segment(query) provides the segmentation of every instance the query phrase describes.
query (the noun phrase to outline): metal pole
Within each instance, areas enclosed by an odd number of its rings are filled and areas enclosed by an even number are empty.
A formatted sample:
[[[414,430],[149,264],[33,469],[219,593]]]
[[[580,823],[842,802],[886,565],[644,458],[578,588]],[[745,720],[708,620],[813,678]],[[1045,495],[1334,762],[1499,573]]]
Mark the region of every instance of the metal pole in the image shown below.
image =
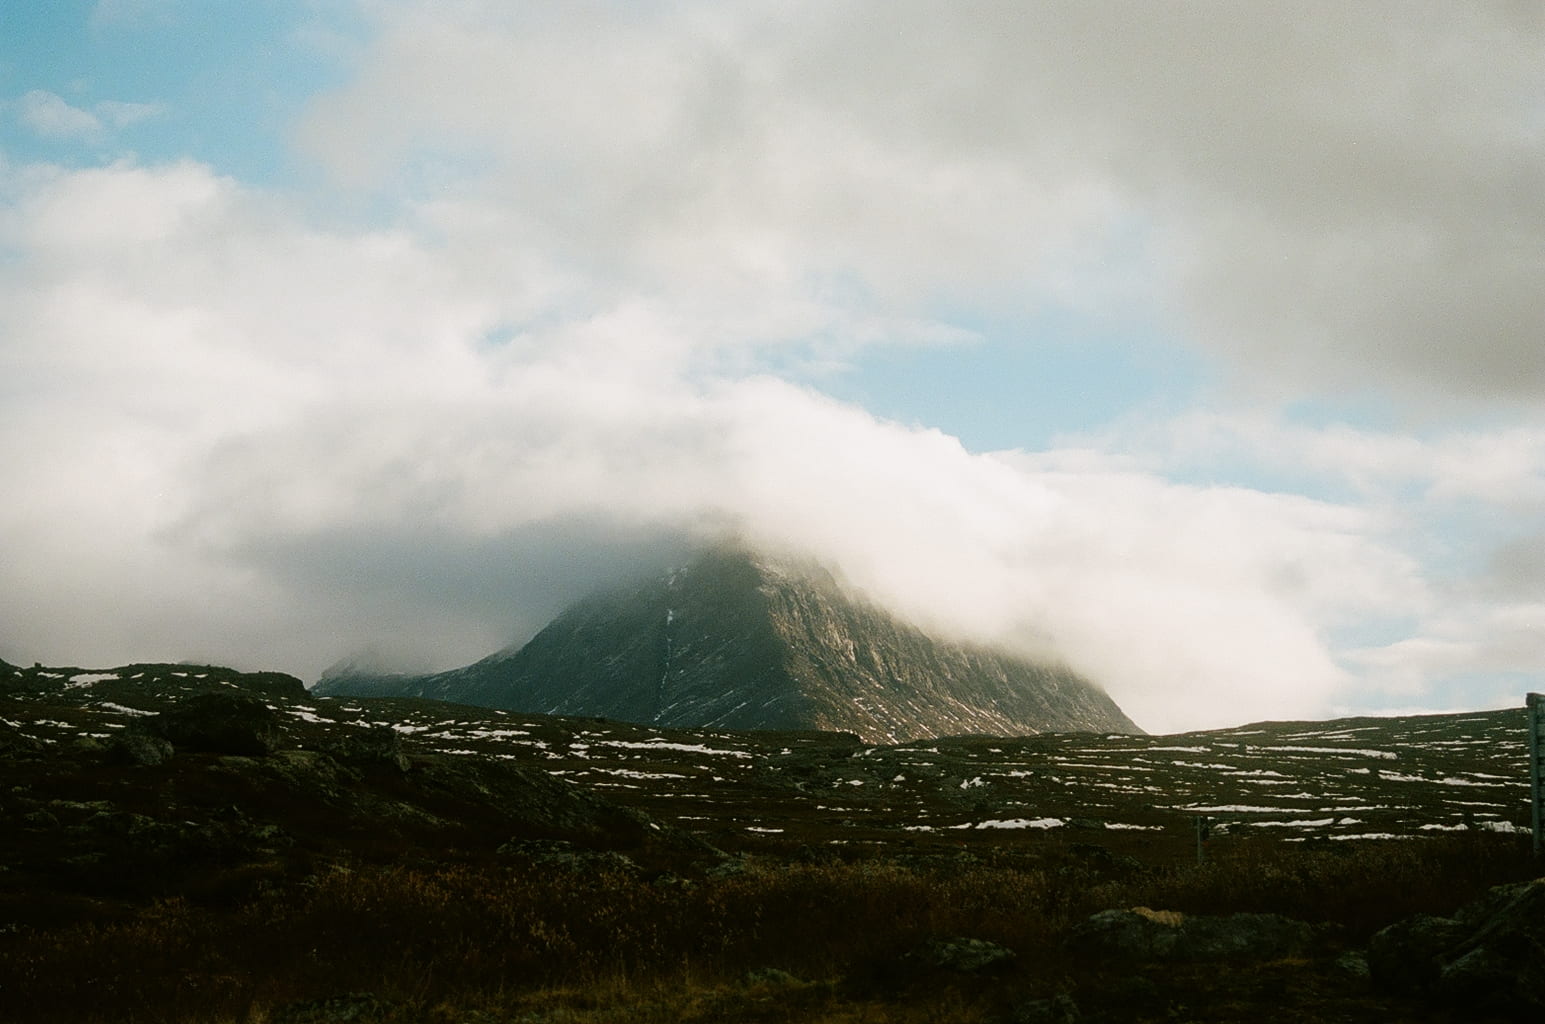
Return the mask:
[[[1529,693],[1525,699],[1529,717],[1530,774],[1533,854],[1537,858],[1542,854],[1542,834],[1545,830],[1545,826],[1542,822],[1542,810],[1545,806],[1545,772],[1542,768],[1542,722],[1545,718],[1545,693]]]
[[[1203,815],[1195,818],[1196,850],[1197,864],[1202,865],[1205,860],[1205,845],[1210,837],[1210,827],[1211,819],[1207,816]]]

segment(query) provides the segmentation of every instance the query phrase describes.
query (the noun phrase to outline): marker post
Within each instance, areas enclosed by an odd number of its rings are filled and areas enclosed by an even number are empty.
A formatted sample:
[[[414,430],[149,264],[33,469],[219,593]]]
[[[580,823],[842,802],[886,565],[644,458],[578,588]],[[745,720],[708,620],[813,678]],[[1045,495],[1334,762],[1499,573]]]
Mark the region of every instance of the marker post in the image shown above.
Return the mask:
[[[1541,736],[1545,727],[1545,693],[1529,693],[1526,698],[1526,706],[1529,718],[1530,782],[1533,854],[1538,859],[1542,852],[1542,835],[1545,831],[1545,822],[1541,822],[1545,814],[1545,757],[1545,739]]]

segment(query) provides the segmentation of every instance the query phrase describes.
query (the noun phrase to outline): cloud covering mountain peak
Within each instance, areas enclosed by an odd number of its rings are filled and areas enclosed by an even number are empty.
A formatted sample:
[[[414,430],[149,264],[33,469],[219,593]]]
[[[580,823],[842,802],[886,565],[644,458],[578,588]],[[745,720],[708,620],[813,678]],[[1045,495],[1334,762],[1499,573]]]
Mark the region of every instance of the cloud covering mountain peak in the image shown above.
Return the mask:
[[[587,589],[727,531],[820,558],[900,614],[936,629],[1061,656],[1105,685],[1134,716],[1155,730],[1407,704],[1497,703],[1538,665],[1545,482],[1540,96],[1545,94],[1545,28],[1518,5],[1278,5],[896,4],[534,5],[403,2],[362,5],[334,25],[318,6],[290,13],[270,47],[329,63],[327,81],[250,122],[289,143],[264,181],[181,145],[155,152],[150,130],[204,129],[197,96],[27,80],[0,107],[0,262],[0,463],[12,485],[0,511],[0,557],[13,584],[0,598],[0,656],[25,663],[198,657],[307,675],[371,643],[417,668],[445,667],[522,637]],[[917,352],[1023,355],[1000,391],[950,395],[957,419],[988,403],[1020,431],[993,451],[887,394],[875,363]],[[1091,429],[1014,397],[1016,374],[1072,407],[1099,405],[1099,389],[1152,396]],[[89,142],[39,127],[40,91],[97,122]],[[1136,350],[1157,364],[1199,366],[1187,392],[1166,392],[1162,373],[1122,391]],[[146,24],[117,18],[81,30],[138,46]],[[1109,374],[1066,375],[1071,352]],[[140,104],[155,117],[114,118],[112,104]],[[163,10],[156,33],[193,15]]]

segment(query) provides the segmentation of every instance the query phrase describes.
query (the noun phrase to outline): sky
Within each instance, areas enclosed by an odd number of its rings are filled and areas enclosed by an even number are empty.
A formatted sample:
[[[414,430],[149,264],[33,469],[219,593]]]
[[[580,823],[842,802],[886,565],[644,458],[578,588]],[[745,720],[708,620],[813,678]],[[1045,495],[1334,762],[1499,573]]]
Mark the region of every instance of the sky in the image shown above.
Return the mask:
[[[939,634],[1063,661],[1102,684],[1141,726],[1158,733],[1276,719],[1517,706],[1545,677],[1545,8],[1529,0],[1102,4],[892,0],[526,3],[500,0],[0,1],[0,658],[87,667],[187,659],[315,677],[351,656],[405,671],[452,668],[529,637],[569,601],[724,537],[822,560],[859,592]]]

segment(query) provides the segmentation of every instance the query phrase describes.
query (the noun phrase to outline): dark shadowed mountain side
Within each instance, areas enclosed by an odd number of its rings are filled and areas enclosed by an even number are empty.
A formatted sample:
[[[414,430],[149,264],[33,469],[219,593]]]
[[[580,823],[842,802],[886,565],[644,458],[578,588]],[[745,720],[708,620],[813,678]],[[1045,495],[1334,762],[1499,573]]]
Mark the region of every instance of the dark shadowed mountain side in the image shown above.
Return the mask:
[[[812,565],[783,564],[722,548],[641,587],[592,596],[573,605],[525,645],[502,651],[467,667],[430,675],[384,677],[339,666],[329,671],[314,689],[319,696],[411,696],[535,713],[601,717],[666,727],[843,731],[875,743],[960,734],[1025,735],[1046,732],[1142,732],[1101,689],[1064,667],[1043,665],[969,645],[941,641],[844,592],[828,573]]]

